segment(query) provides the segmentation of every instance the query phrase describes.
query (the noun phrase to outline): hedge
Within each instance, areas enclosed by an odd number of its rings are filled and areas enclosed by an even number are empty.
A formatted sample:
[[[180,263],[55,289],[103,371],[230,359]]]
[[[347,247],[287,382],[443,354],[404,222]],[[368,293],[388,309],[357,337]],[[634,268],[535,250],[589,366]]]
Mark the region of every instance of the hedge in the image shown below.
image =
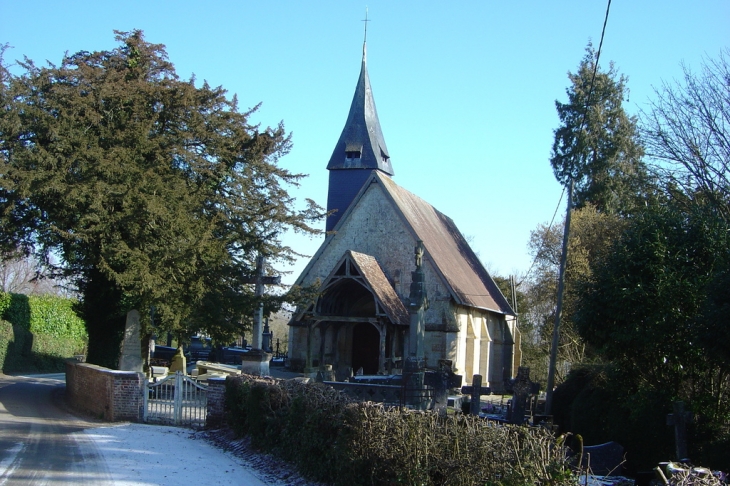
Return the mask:
[[[279,380],[245,376],[226,379],[226,404],[228,425],[239,435],[248,435],[254,447],[274,453],[296,465],[302,474],[313,480],[346,486],[391,484],[420,485],[531,485],[536,484],[575,485],[578,481],[562,446],[562,438],[556,439],[551,432],[543,428],[503,425],[460,413],[441,416],[432,412],[418,412],[367,402],[354,402],[339,392],[321,384],[306,384],[293,380]]]
[[[73,310],[75,300],[52,296],[30,296],[0,292],[0,371],[60,371],[64,369],[63,360],[74,355],[85,354],[88,340],[84,323]]]

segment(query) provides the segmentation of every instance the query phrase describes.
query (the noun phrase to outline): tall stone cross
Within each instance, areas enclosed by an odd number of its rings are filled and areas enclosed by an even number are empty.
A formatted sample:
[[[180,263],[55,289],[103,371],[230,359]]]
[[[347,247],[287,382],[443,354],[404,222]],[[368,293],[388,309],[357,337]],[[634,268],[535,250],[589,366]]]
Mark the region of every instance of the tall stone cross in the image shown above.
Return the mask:
[[[405,378],[405,392],[408,397],[408,405],[418,410],[426,410],[428,400],[426,396],[424,384],[425,372],[424,348],[425,334],[425,312],[428,308],[429,303],[426,293],[425,277],[422,266],[424,250],[423,242],[418,240],[415,249],[415,256],[416,270],[412,272],[412,280],[408,302],[408,309],[410,316],[409,332],[408,355],[405,360],[403,370]]]
[[[418,239],[415,249],[415,260],[416,270],[412,272],[412,279],[408,303],[408,308],[410,316],[409,349],[409,357],[419,360],[423,359],[424,355],[425,323],[425,311],[429,308],[429,303],[426,291],[425,276],[422,268],[424,251],[424,246],[422,241]]]
[[[478,374],[474,374],[472,380],[472,385],[468,386],[463,386],[461,390],[463,394],[471,395],[470,408],[470,414],[473,415],[478,416],[481,410],[481,396],[491,394],[491,387],[482,387],[482,375]]]
[[[247,277],[243,279],[243,283],[251,284],[255,284],[254,295],[261,298],[264,294],[264,285],[275,285],[279,284],[281,280],[281,276],[264,276],[265,257],[262,255],[258,255],[256,265],[256,273],[253,278]],[[262,301],[254,313],[252,336],[252,349],[262,349],[262,332],[263,310],[263,303]]]

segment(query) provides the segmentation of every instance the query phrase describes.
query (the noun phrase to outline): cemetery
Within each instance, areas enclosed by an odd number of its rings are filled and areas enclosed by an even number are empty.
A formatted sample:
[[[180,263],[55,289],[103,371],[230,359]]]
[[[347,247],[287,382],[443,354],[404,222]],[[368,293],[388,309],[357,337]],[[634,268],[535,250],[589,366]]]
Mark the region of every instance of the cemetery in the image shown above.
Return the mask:
[[[443,359],[436,370],[426,368],[423,356],[423,307],[427,302],[418,283],[411,287],[409,355],[399,373],[367,375],[362,370],[339,382],[330,367],[322,366],[314,378],[272,365],[270,349],[240,352],[240,366],[201,360],[189,363],[181,346],[169,360],[169,366],[150,366],[144,375],[138,312],[129,312],[118,372],[71,360],[67,361],[67,388],[71,404],[110,421],[126,420],[232,431],[238,436],[248,436],[255,448],[281,456],[313,480],[331,484],[381,484],[401,481],[411,484],[489,484],[497,478],[501,484],[572,484],[611,485],[648,484],[647,479],[665,481],[657,484],[722,484],[721,473],[668,461],[632,480],[624,476],[625,450],[619,443],[583,444],[583,439],[559,428],[544,411],[545,401],[538,384],[530,380],[530,368],[519,367],[515,378],[508,380],[499,395],[494,395],[478,373],[472,376],[466,386],[463,376],[454,372],[453,363]],[[691,417],[678,402],[673,413],[667,417],[667,425],[675,428],[677,458],[686,457],[686,427]],[[413,282],[423,281],[418,244]],[[693,482],[669,482],[671,478],[690,478]],[[266,333],[258,319],[254,328]],[[271,343],[255,340],[261,346]]]

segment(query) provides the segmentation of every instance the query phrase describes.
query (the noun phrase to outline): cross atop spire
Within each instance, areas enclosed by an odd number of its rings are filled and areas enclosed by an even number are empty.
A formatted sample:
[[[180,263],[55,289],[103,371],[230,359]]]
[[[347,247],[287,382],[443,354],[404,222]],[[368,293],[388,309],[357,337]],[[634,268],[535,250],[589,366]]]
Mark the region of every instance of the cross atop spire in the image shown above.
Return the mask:
[[[366,10],[365,19],[361,20],[365,23],[364,26],[365,26],[364,33],[364,42],[368,41],[367,40],[367,22],[371,21],[368,18],[368,9],[366,6]]]
[[[364,32],[363,53],[363,62],[367,61],[366,60],[366,53],[367,31],[367,24],[370,20],[368,18],[368,9],[366,6],[366,12],[365,19],[361,20],[364,22]]]

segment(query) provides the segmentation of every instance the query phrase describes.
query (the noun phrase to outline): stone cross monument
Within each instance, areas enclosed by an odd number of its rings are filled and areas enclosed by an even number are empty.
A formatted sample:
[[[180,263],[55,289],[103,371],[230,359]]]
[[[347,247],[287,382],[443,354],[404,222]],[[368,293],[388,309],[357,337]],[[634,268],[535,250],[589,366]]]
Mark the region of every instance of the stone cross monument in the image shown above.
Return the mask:
[[[405,361],[403,371],[406,390],[406,404],[420,410],[425,409],[428,403],[425,395],[424,380],[425,369],[424,352],[425,320],[425,312],[428,308],[429,304],[426,291],[425,276],[422,268],[424,251],[423,241],[418,240],[415,249],[415,260],[416,270],[412,272],[412,280],[408,304],[408,308],[410,316],[408,356]]]
[[[462,393],[470,395],[470,407],[469,414],[478,416],[481,411],[481,396],[491,394],[491,387],[482,387],[482,381],[483,377],[479,373],[472,376],[472,385],[462,387],[461,389]]]
[[[272,356],[269,350],[263,348],[263,331],[262,327],[263,315],[263,303],[261,303],[254,313],[252,336],[252,347],[251,351],[242,355],[242,365],[241,372],[256,375],[269,375],[269,362]],[[257,256],[256,274],[255,278],[244,282],[255,284],[254,296],[261,297],[264,295],[264,284],[276,284],[280,283],[280,277],[276,276],[264,276],[265,257],[262,255]]]

